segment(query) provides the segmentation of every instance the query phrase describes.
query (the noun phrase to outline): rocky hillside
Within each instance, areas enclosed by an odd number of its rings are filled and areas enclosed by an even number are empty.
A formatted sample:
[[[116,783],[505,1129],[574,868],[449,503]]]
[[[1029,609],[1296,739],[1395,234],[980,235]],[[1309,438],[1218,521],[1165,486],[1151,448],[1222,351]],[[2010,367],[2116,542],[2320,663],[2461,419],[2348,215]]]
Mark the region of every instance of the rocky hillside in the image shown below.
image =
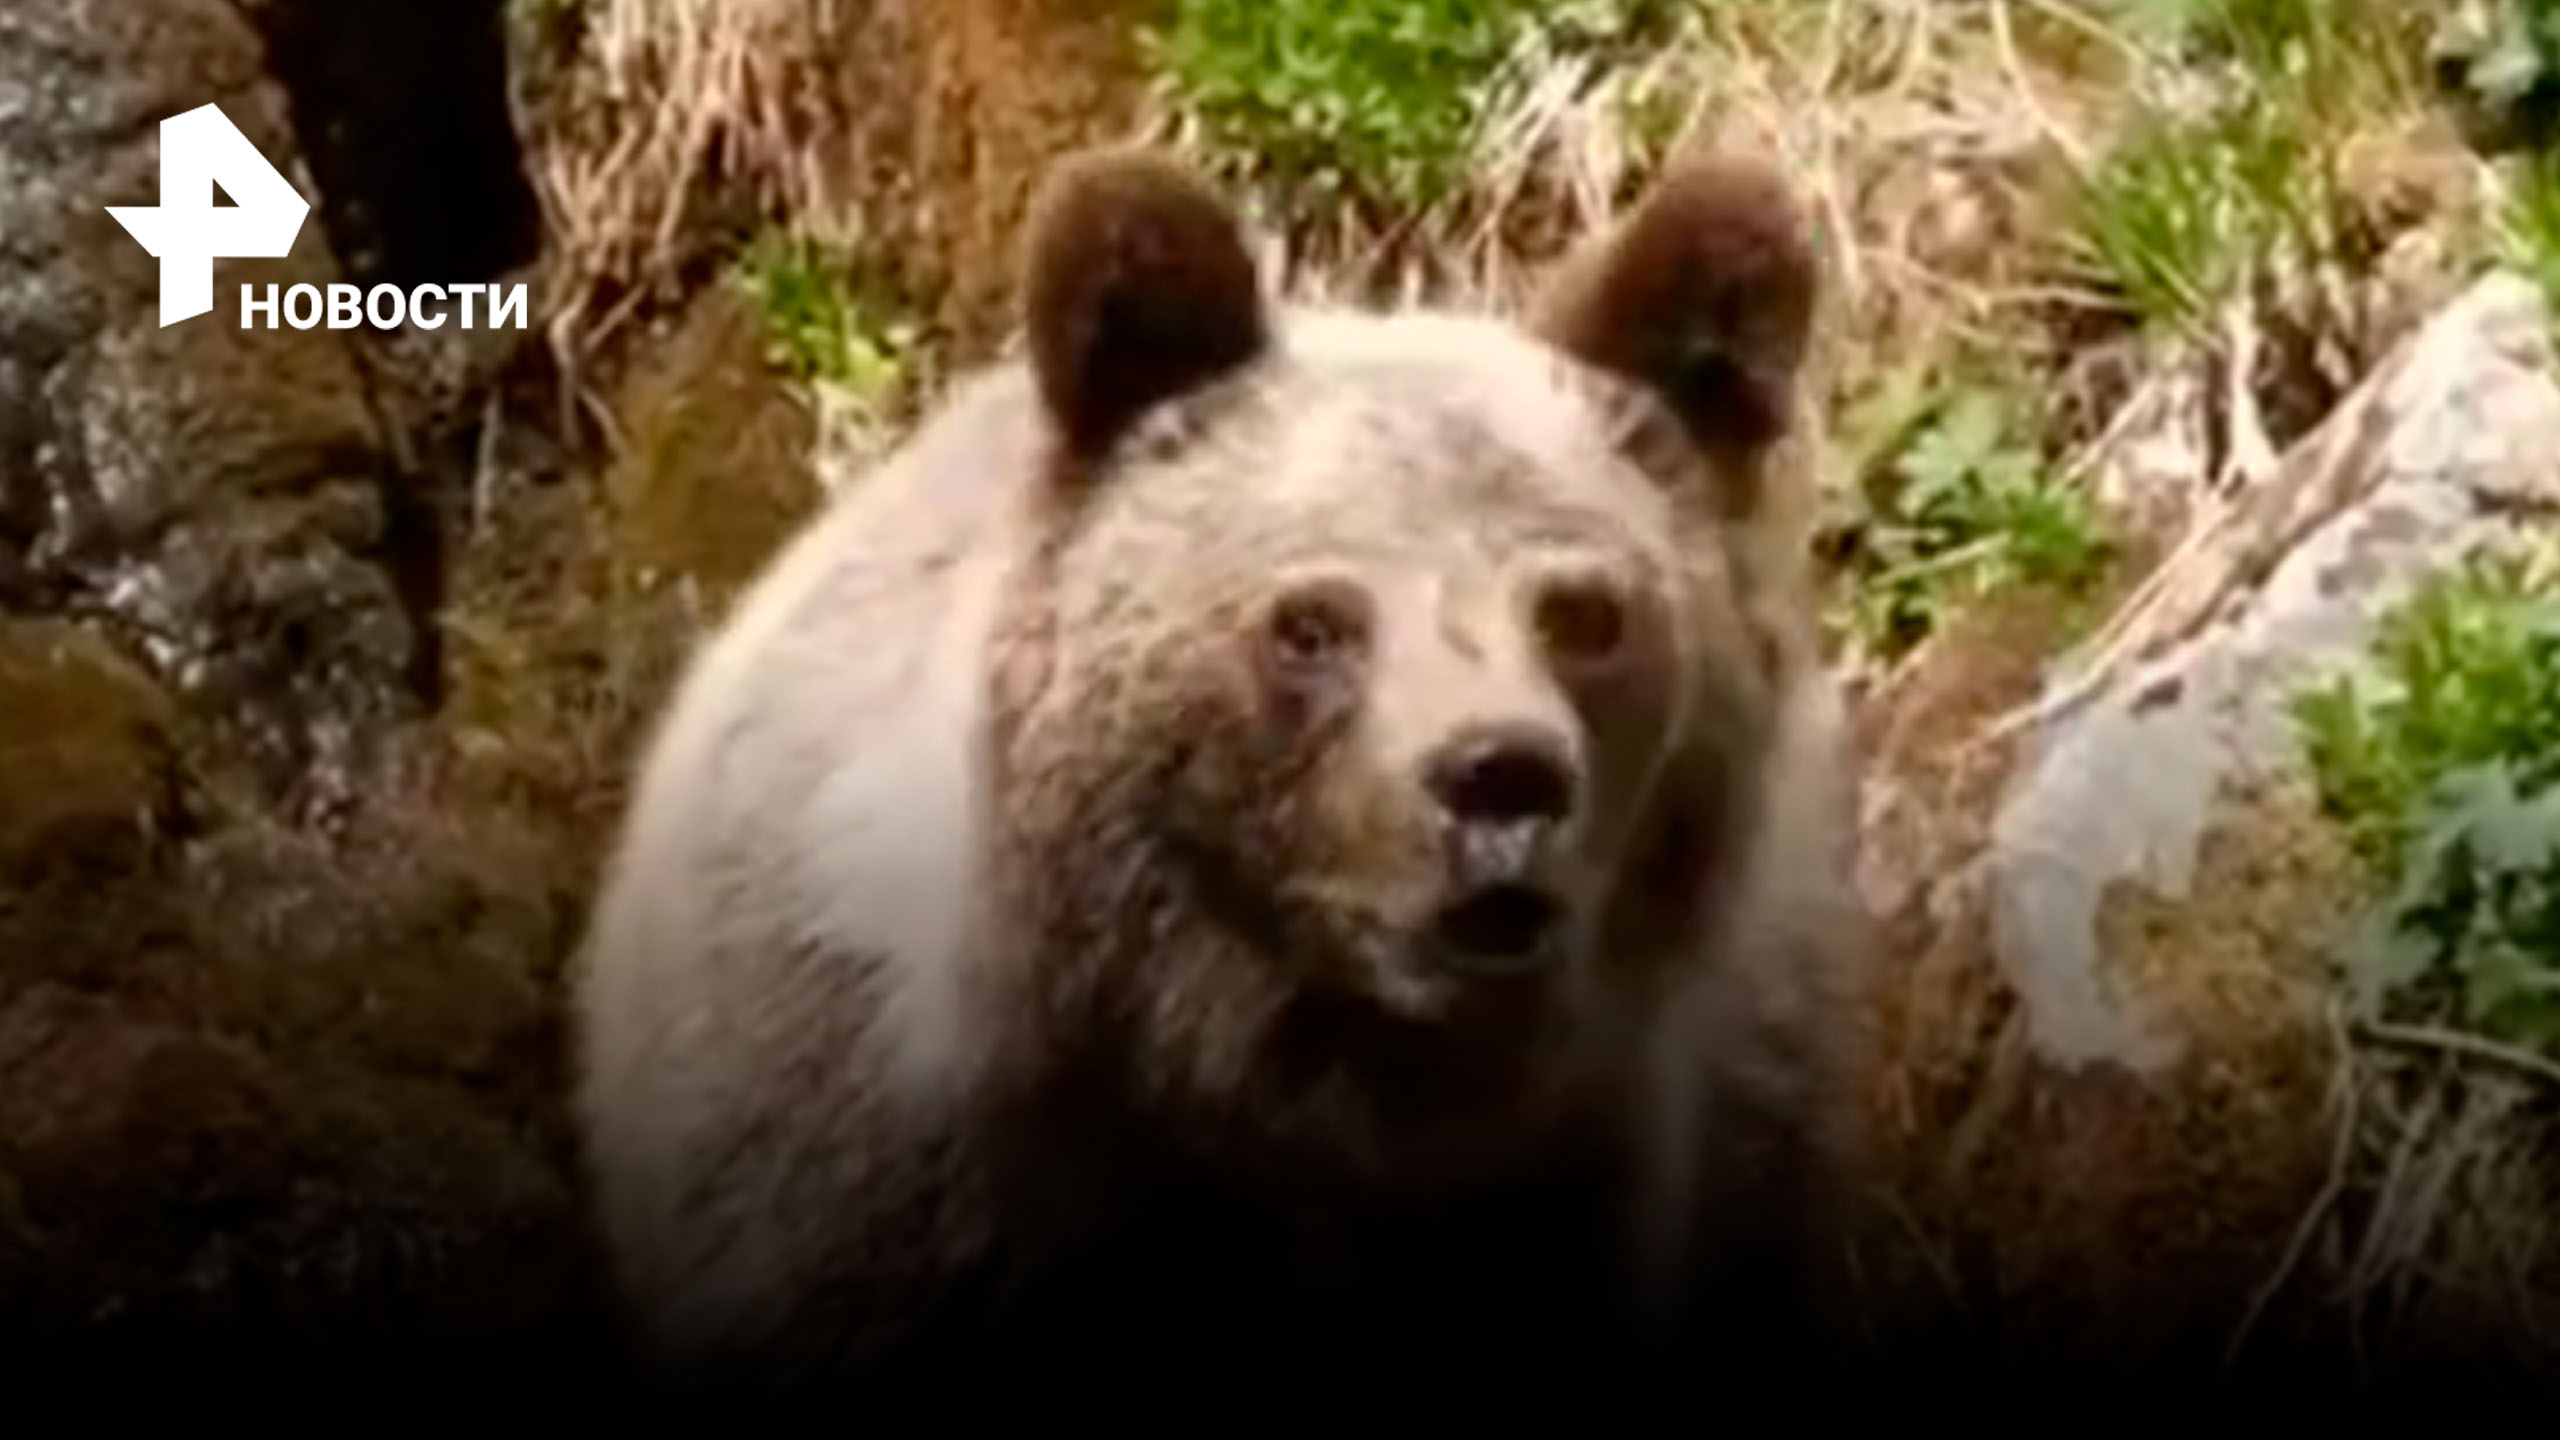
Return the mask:
[[[54,1375],[79,1356],[242,1365],[282,1350],[493,1376],[572,1373],[605,1342],[560,1115],[560,974],[639,732],[693,639],[826,489],[896,438],[954,373],[1008,344],[1014,244],[1043,165],[1085,143],[1142,136],[1181,149],[1252,198],[1273,266],[1299,296],[1502,304],[1687,138],[1738,134],[1788,160],[1820,217],[1833,294],[1820,362],[1829,509],[1816,528],[1867,768],[1863,883],[1892,944],[1873,997],[1875,1200],[1859,1257],[1873,1342],[1926,1379],[2159,1363],[2268,1376],[2403,1375],[2560,1394],[2560,787],[2560,376],[2551,303],[2560,292],[2560,22],[2540,4],[2343,0],[1598,0],[1580,5],[1001,0],[0,0],[0,1370]],[[218,323],[159,328],[156,267],[105,212],[157,197],[157,121],[213,101],[320,203],[291,256],[221,267]],[[530,284],[529,331],[241,329],[238,283]]]

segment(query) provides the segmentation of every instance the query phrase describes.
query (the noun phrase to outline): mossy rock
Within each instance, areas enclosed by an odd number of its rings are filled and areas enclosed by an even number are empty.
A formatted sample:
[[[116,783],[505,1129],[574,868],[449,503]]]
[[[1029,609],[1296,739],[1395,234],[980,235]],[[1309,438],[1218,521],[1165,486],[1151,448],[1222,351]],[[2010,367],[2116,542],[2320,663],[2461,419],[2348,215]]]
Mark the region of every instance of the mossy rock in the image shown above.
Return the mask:
[[[177,712],[170,696],[102,637],[73,623],[55,620],[0,620],[0,879],[18,879],[75,866],[127,864],[142,855],[178,803]]]
[[[642,360],[624,388],[620,408],[628,440],[607,479],[616,573],[646,589],[689,580],[716,600],[750,580],[819,502],[813,463],[814,419],[766,363],[764,338],[755,318],[734,295],[715,289],[702,295]]]
[[[14,1080],[0,1108],[0,1145],[25,1219],[50,1232],[76,1228],[122,1236],[117,1245],[137,1248],[176,1223],[281,1201],[292,1177],[275,1142],[280,1113],[273,1075],[260,1058],[236,1043],[125,1015],[106,999],[40,984],[0,1011],[0,1057]]]

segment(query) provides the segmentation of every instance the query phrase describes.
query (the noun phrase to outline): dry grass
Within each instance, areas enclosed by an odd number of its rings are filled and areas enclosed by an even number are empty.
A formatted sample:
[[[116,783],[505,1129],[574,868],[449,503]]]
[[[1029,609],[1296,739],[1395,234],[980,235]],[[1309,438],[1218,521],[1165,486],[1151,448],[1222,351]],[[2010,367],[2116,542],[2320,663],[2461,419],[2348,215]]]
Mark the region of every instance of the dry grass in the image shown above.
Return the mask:
[[[870,10],[861,0],[591,0],[577,8],[574,48],[550,55],[552,87],[522,114],[551,242],[545,311],[556,350],[571,364],[605,345],[636,309],[695,258],[705,230],[725,223],[706,206],[743,204],[752,213],[828,216],[847,213],[860,171],[846,161],[852,127],[839,68],[848,30]]]
[[[2235,1359],[2250,1342],[2261,1316],[2288,1294],[2297,1299],[2297,1322],[2332,1334],[2368,1373],[2459,1347],[2466,1361],[2510,1359],[2545,1374],[2560,1343],[2560,1234],[2555,1234],[2554,1101],[2560,1098],[2560,1067],[2463,1032],[2347,1023],[2341,1017],[2331,1125],[2335,1146],[2326,1181],[2300,1216],[2281,1263],[2269,1274],[2228,1347]]]

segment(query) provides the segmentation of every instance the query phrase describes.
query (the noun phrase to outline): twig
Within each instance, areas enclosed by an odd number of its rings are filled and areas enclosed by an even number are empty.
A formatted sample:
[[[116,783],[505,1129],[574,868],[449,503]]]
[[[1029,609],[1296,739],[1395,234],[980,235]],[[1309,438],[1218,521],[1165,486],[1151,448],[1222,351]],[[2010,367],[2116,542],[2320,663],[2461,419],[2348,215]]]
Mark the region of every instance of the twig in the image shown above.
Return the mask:
[[[494,390],[484,400],[481,430],[477,441],[471,488],[471,516],[469,532],[475,544],[485,536],[493,522],[495,475],[499,462],[500,441],[505,420],[505,410],[500,393]]]
[[[2446,1264],[2429,1264],[2425,1255],[2430,1238],[2444,1231],[2443,1215],[2459,1175],[2468,1167],[2487,1131],[2496,1127],[2513,1107],[2509,1097],[2484,1106],[2476,1097],[2465,1097],[2449,1127],[2437,1122],[2453,1086],[2441,1079],[2429,1096],[2426,1109],[2411,1125],[2383,1188],[2383,1200],[2355,1268],[2354,1307],[2360,1317],[2370,1292],[2381,1291],[2386,1306],[2379,1322],[2387,1333],[2404,1324],[2411,1299],[2421,1284],[2453,1281]],[[2380,1217],[2387,1211],[2391,1218],[2387,1226]],[[2428,1154],[2416,1159],[2422,1145]]]
[[[2150,64],[2158,58],[2113,27],[2057,0],[2027,0],[2028,4],[2049,17],[2080,31],[2085,35],[2121,52],[2136,65]]]
[[[2047,111],[2035,94],[2014,41],[2010,19],[2008,0],[1992,0],[1991,17],[1995,41],[2003,69],[2021,104],[2038,129],[2061,153],[2076,175],[2084,179],[2092,173],[2092,163],[2085,147]]]
[[[1812,80],[1813,92],[1818,95],[1829,91],[1838,72],[1842,56],[1841,33],[1848,6],[1845,0],[1832,0],[1825,8],[1821,40],[1816,47],[1817,65]]]
[[[1940,553],[1915,560],[1882,572],[1874,581],[1879,585],[1906,583],[1956,571],[2003,553],[2014,545],[2013,536],[2002,532],[1995,532]]]
[[[2063,484],[2079,484],[2089,480],[2103,463],[2114,454],[2139,423],[2148,417],[2148,410],[2168,384],[2167,378],[2155,370],[2143,378],[2134,391],[2118,408],[2098,434],[2087,441],[2058,469],[2056,479]]]
[[[1944,1290],[1948,1298],[1960,1312],[1968,1309],[1963,1288],[1951,1265],[1939,1251],[1906,1203],[1888,1189],[1878,1189],[1876,1196],[1898,1224],[1925,1267]]]
[[[2264,1312],[2296,1272],[2314,1234],[2344,1193],[2360,1115],[2359,1090],[2350,1056],[2341,1055],[2337,1075],[2345,1109],[2340,1121],[2325,1182],[2297,1223],[2278,1266],[2254,1293],[2252,1301],[2226,1347],[2224,1359],[2226,1370],[2234,1364]],[[2333,1010],[2332,1034],[2339,1030]]]
[[[1904,250],[1881,247],[1876,253],[1882,263],[1924,287],[1971,300],[1986,307],[2054,305],[2097,311],[2112,311],[2117,302],[2089,290],[2066,285],[2036,284],[1998,285],[1973,282],[1941,272]]]
[[[2402,1133],[2375,1191],[2375,1203],[2349,1269],[2348,1284],[2351,1314],[2361,1334],[2367,1297],[2385,1268],[2380,1258],[2407,1202],[2405,1181],[2417,1153],[2433,1129],[2442,1105],[2441,1093],[2429,1093],[2417,1114],[2404,1123]]]
[[[2560,1085],[2560,1063],[2482,1036],[2442,1027],[2366,1021],[2358,1023],[2357,1031],[2369,1039],[2410,1048],[2430,1049],[2493,1062],[2553,1085]]]
[[[2216,489],[2244,488],[2274,471],[2280,460],[2268,435],[2254,387],[2254,373],[2263,340],[2245,291],[2234,297],[2225,315],[2226,343],[2225,357],[2226,405],[2228,439],[2221,474],[2215,477]]]
[[[1924,1],[1908,6],[1907,35],[1903,42],[1894,78],[1889,88],[1891,94],[1898,99],[1908,96],[1917,86],[1920,74],[1934,56],[1933,6]]]

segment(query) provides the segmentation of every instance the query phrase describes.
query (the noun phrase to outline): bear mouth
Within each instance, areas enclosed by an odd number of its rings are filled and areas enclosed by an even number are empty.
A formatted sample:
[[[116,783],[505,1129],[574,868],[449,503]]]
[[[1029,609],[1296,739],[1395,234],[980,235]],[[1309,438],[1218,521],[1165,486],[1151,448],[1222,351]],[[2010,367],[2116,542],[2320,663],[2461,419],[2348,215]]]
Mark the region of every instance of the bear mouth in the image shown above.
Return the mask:
[[[1438,912],[1431,929],[1437,947],[1448,966],[1464,973],[1483,975],[1516,975],[1542,971],[1552,963],[1565,912],[1560,900],[1542,889],[1522,883],[1508,882],[1478,886]]]

